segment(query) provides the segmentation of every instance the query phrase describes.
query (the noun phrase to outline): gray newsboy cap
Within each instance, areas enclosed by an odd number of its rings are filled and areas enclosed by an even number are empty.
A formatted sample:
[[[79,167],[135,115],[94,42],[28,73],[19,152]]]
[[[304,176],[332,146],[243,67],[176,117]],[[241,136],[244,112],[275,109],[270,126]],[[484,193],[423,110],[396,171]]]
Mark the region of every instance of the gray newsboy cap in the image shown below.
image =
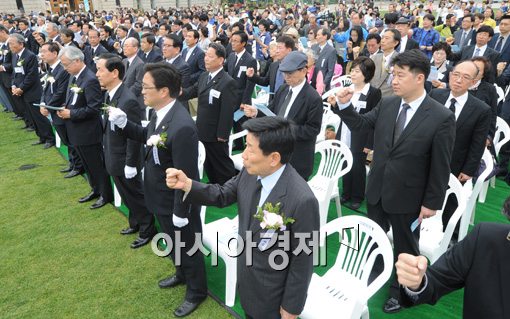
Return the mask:
[[[297,51],[292,51],[284,58],[280,64],[279,69],[282,72],[291,72],[302,69],[303,68],[307,66],[307,57],[305,53]]]

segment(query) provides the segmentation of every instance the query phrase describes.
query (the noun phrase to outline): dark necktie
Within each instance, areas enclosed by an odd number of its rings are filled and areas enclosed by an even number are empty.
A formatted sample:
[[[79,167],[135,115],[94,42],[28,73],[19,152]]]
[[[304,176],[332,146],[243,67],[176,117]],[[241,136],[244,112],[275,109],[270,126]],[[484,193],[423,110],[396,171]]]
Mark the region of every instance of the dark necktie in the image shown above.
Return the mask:
[[[393,144],[395,144],[398,140],[404,130],[407,117],[407,111],[410,107],[410,105],[406,103],[404,103],[400,112],[397,118],[397,119],[394,131]]]
[[[236,68],[240,59],[239,56],[236,55],[236,59],[235,66]]]
[[[455,116],[456,107],[455,104],[457,102],[455,98],[453,98],[449,101],[451,101],[450,107],[449,108]]]
[[[281,117],[285,117],[285,114],[288,107],[289,107],[290,101],[292,97],[292,89],[289,88],[289,91],[286,96],[277,115]]]
[[[463,47],[464,45],[465,40],[466,38],[467,32],[465,31],[463,31],[460,43],[460,47]]]
[[[252,199],[250,209],[252,210],[249,212],[251,217],[257,213],[257,208],[260,200],[262,187],[261,181],[259,178],[256,183],[256,185],[254,193]]]
[[[504,38],[503,36],[500,36],[496,45],[495,48],[496,51],[501,52],[502,45]]]
[[[129,60],[127,60],[126,67],[126,72],[129,68],[130,64]]]
[[[208,77],[207,84],[209,84],[212,79],[212,74],[209,74]]]
[[[109,105],[111,101],[110,96],[110,95],[107,91],[106,95],[105,104]]]

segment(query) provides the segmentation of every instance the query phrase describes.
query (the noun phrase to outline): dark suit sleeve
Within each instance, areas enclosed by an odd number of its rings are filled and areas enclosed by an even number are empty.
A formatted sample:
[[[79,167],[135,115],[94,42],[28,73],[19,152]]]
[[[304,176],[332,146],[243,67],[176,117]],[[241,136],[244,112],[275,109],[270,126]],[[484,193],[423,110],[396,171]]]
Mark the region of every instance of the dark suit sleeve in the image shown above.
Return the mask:
[[[53,94],[50,101],[47,105],[54,106],[61,106],[65,101],[66,96],[67,92],[68,84],[70,76],[69,73],[65,72],[61,72],[55,82],[56,86],[54,86]]]
[[[307,108],[306,122],[302,125],[293,125],[293,132],[297,141],[307,141],[315,139],[320,132],[322,121],[323,110],[321,98],[319,96],[310,102],[307,98],[307,102],[310,104],[304,106]]]
[[[337,59],[336,56],[336,51],[332,50],[328,57],[326,61],[327,65],[328,72],[324,75],[324,83],[326,88],[329,89],[330,83],[334,74],[334,71]]]
[[[25,70],[25,74],[23,80],[23,82],[17,87],[21,89],[22,89],[24,93],[38,83],[40,80],[38,72],[38,64],[37,59],[35,55],[29,55],[26,60],[25,62],[26,64],[24,70]]]
[[[290,258],[287,277],[285,284],[284,292],[281,305],[283,309],[292,314],[300,314],[304,308],[306,300],[307,292],[313,271],[313,254],[309,255],[302,253],[297,255],[289,254]],[[319,228],[319,208],[317,200],[313,197],[310,197],[299,204],[300,209],[297,210],[294,215],[295,222],[290,226],[293,234],[299,233],[302,234],[306,233],[311,234]],[[291,240],[291,244],[290,251],[295,251],[299,244],[299,240]],[[312,249],[310,241],[308,247]]]
[[[147,127],[143,127],[142,125],[132,122],[128,120],[126,126],[121,130],[122,134],[130,139],[137,141],[143,144],[145,144],[148,138],[147,135]]]
[[[500,87],[505,88],[509,83],[510,85],[510,63],[505,69],[501,75],[501,76],[498,77],[496,82]]]
[[[191,86],[182,88],[182,94],[180,95],[180,99],[184,100],[188,100],[199,97],[198,96],[198,86],[199,80],[196,80]]]
[[[199,76],[204,72],[205,72],[205,62],[204,58],[205,54],[201,49],[200,51],[197,55],[198,67],[199,71],[191,75],[190,79],[191,83],[195,83],[193,82],[198,81]]]
[[[428,181],[425,192],[425,196],[422,202],[422,205],[429,209],[438,210],[442,208],[446,190],[448,185],[450,170],[450,164],[455,137],[456,131],[455,117],[452,112],[438,127],[433,138],[432,144],[429,174]]]
[[[131,90],[137,97],[141,96],[142,86],[143,79],[144,73],[144,64],[142,63],[138,65],[135,71],[136,77],[136,79],[131,88]]]
[[[244,173],[241,172],[229,180],[224,185],[214,184],[206,184],[196,181],[192,181],[192,187],[185,201],[203,205],[220,207],[221,208],[229,206],[237,201],[237,192],[240,176]]]
[[[349,128],[352,131],[369,130],[373,130],[378,117],[379,109],[381,106],[381,100],[373,110],[367,113],[363,114],[358,114],[355,110],[352,104],[345,109],[336,112],[341,118]]]
[[[427,269],[426,274],[428,283],[423,292],[417,296],[417,299],[412,298],[401,288],[402,301],[404,306],[409,306],[427,303],[433,305],[443,296],[455,290],[462,289],[465,285],[465,281],[468,276],[471,267],[474,261],[477,245],[478,238],[481,232],[483,224],[478,224],[464,239],[447,251],[432,265]]]
[[[181,87],[186,88],[192,85],[191,80],[190,82],[191,76],[191,70],[188,64],[187,63],[183,63],[183,68],[180,70],[179,70],[181,74]]]
[[[380,89],[374,88],[373,89],[371,95],[366,99],[368,100],[367,104],[368,112],[369,112],[378,104],[381,99],[382,95]],[[368,131],[368,134],[367,139],[365,144],[365,148],[367,148],[371,150],[373,150],[374,138],[374,131],[373,129]]]
[[[135,167],[139,167],[141,153],[140,150],[141,142],[132,139],[128,139],[126,149],[126,166]],[[142,119],[142,109],[137,101],[138,100],[129,100],[125,105],[122,105],[122,107],[125,111],[129,120],[133,123],[140,124]]]
[[[256,74],[251,78],[248,78],[254,83],[263,86],[268,86],[270,83],[271,69],[271,65],[268,71],[265,76],[260,76]]]
[[[479,166],[481,158],[485,149],[485,146],[491,121],[491,109],[487,106],[481,114],[476,122],[476,126],[472,132],[471,142],[468,153],[467,152],[466,160],[462,168],[461,172],[469,176],[474,176]]]
[[[227,85],[225,90],[221,93],[222,95],[222,101],[220,106],[220,110],[218,120],[217,132],[216,133],[217,137],[223,139],[228,140],[232,128],[233,114],[233,110],[232,106],[235,105],[236,97],[235,92],[227,88],[235,87],[235,80],[232,79]]]
[[[255,86],[255,83],[251,81],[252,80],[247,77],[246,78],[246,86],[243,95],[241,103],[247,104],[251,104],[251,100],[253,91]],[[254,68],[256,71],[257,67],[256,60],[252,59],[251,63],[246,67],[249,68]]]
[[[102,99],[103,95],[101,92],[100,86],[97,79],[93,78],[85,81],[82,87],[83,92],[79,94],[84,94],[86,102],[86,106],[70,110],[71,114],[71,121],[75,122],[84,120],[96,117],[99,113],[103,101]]]

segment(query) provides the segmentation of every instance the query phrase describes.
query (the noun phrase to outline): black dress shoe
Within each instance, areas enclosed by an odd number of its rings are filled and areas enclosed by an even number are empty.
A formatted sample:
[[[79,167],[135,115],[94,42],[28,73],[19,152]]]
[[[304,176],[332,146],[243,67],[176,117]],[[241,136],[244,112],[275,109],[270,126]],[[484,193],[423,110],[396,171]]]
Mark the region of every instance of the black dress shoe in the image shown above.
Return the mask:
[[[55,146],[55,143],[50,142],[46,142],[44,145],[43,149],[48,149]]]
[[[35,129],[31,127],[29,127],[25,130],[28,132],[32,132],[36,130]]]
[[[97,194],[93,192],[92,192],[87,195],[79,199],[78,203],[84,203],[100,197],[100,194]]]
[[[16,121],[24,119],[22,117],[15,115],[17,116],[13,116],[12,119]]]
[[[122,229],[120,232],[120,234],[125,235],[134,234],[138,232],[139,230],[138,228],[134,228],[128,227],[129,228]]]
[[[350,200],[351,199],[347,197],[342,195],[340,198],[340,203],[343,204],[344,204]]]
[[[352,202],[350,206],[350,208],[354,210],[358,210],[361,206],[361,203],[358,203]]]
[[[63,173],[67,173],[73,170],[71,166],[69,166],[65,168],[60,170],[59,172]]]
[[[104,199],[102,198],[104,197],[99,197],[99,198],[95,203],[90,206],[90,209],[97,209],[102,207],[108,204],[109,202]]]
[[[39,141],[41,140],[34,142],[31,144],[33,146],[45,144],[45,142],[43,141]]]
[[[184,281],[180,279],[175,275],[172,276],[164,279],[163,279],[158,282],[159,287],[162,288],[171,288],[179,285],[184,284]]]
[[[138,237],[130,246],[132,249],[136,249],[146,245],[151,241],[151,237],[146,238],[142,238]]]
[[[198,307],[202,302],[203,301],[197,302],[190,302],[186,300],[174,311],[174,316],[177,317],[184,317],[190,314],[198,308]]]
[[[383,308],[383,311],[386,313],[395,313],[399,312],[403,308],[400,304],[398,300],[396,298],[390,297],[386,302]]]
[[[21,129],[27,129],[31,127],[27,125],[26,125],[20,128]]]
[[[72,178],[74,177],[83,174],[80,171],[76,170],[71,170],[69,173],[64,176],[64,178]]]

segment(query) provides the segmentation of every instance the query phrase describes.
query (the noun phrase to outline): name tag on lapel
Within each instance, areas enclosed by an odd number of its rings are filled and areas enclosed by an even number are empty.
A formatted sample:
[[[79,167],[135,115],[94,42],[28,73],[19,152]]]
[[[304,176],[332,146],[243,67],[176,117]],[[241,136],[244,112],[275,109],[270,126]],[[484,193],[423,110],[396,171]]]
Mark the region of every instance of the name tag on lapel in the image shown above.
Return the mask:
[[[364,101],[358,101],[357,105],[355,106],[360,109],[365,109],[366,107],[366,103],[368,102]]]
[[[210,100],[212,104],[212,98],[214,98],[219,99],[221,95],[221,92],[218,91],[214,89],[211,89],[210,92]]]
[[[321,63],[321,68],[323,68],[325,63],[325,59],[323,59]]]
[[[71,105],[73,105],[77,102],[78,94],[73,92],[73,99],[71,103]]]
[[[240,66],[240,67],[237,77],[240,78],[242,73],[242,72],[246,72],[247,68],[246,66]]]
[[[22,74],[24,75],[25,74],[24,71],[23,67],[19,66],[21,67],[15,67],[14,69],[15,73]]]
[[[277,240],[277,235],[274,229],[270,229],[265,232],[260,234],[261,238],[260,243],[259,241],[258,247],[260,251],[264,251],[274,246]]]

